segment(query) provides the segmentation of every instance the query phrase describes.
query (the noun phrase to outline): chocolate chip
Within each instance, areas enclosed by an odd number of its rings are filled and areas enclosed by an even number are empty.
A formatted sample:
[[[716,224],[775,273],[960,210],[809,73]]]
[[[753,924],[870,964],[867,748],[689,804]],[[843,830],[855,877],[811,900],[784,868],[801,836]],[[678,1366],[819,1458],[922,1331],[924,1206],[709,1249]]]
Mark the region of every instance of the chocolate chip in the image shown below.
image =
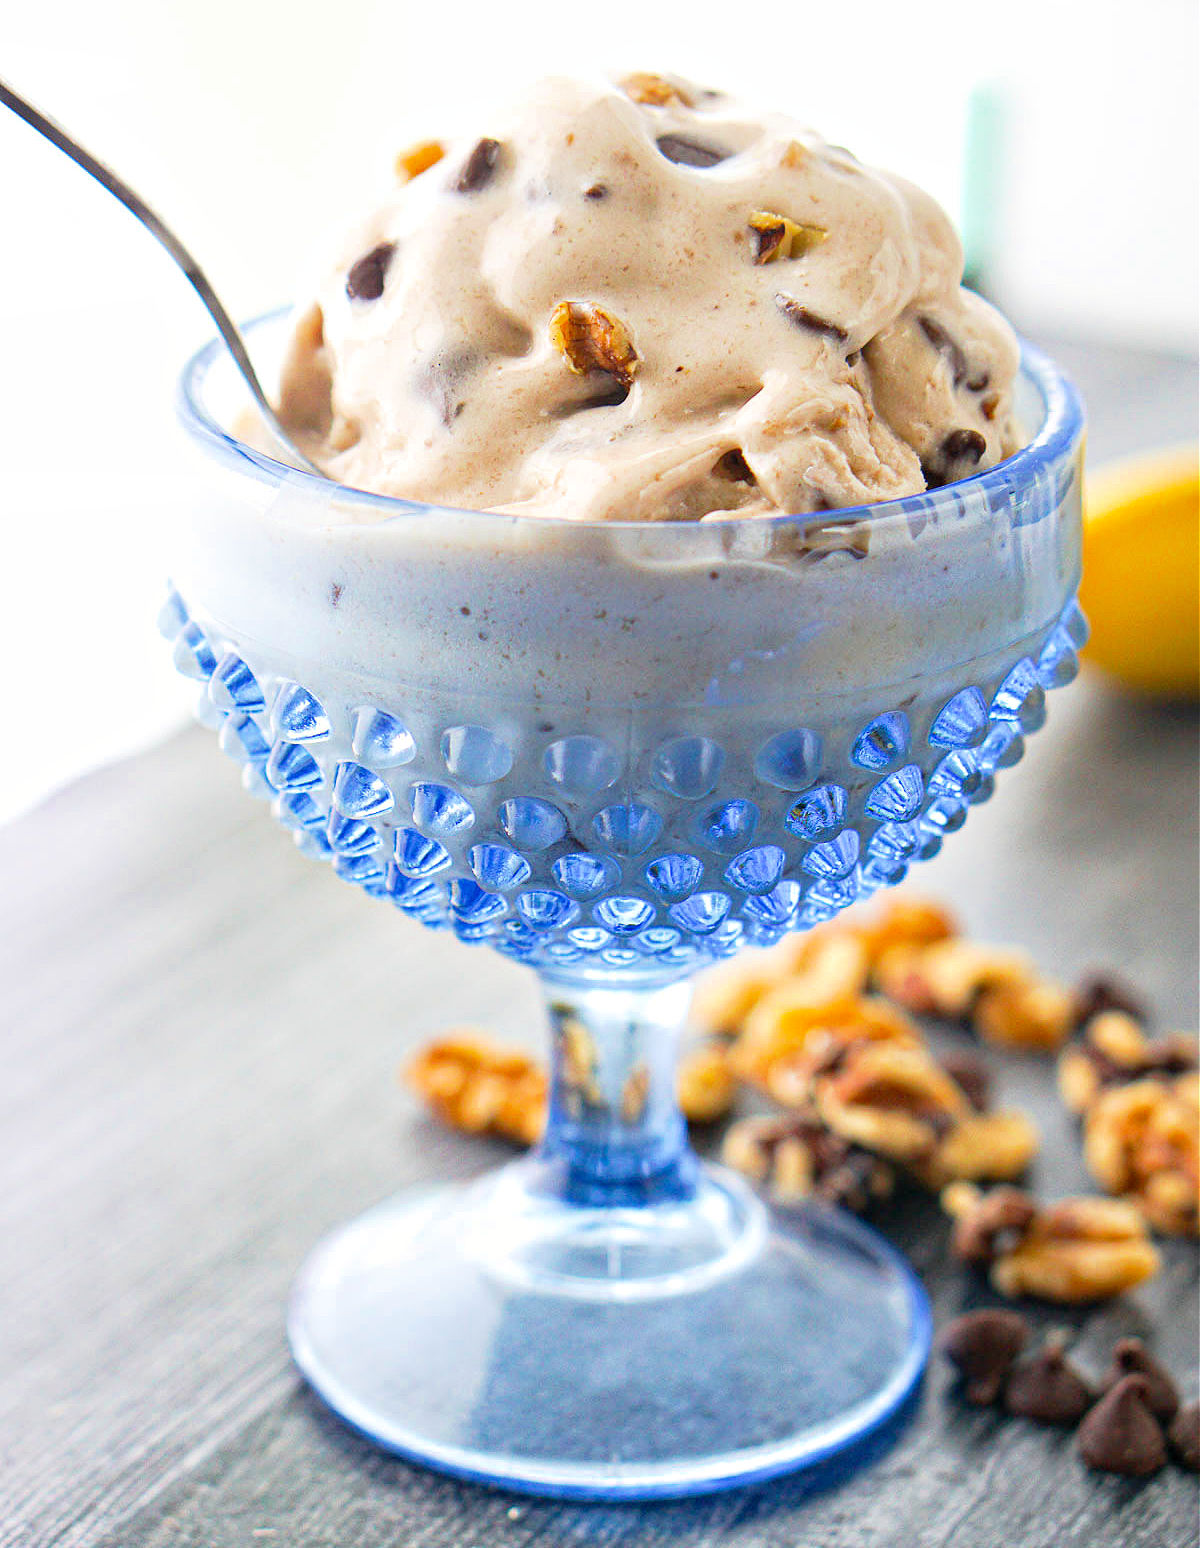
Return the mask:
[[[1096,1016],[1110,1010],[1120,1011],[1142,1024],[1147,1020],[1147,1006],[1134,989],[1116,975],[1099,972],[1085,976],[1075,991],[1077,1025],[1083,1027]]]
[[[796,326],[825,336],[839,343],[844,343],[848,338],[848,332],[838,325],[817,315],[794,298],[782,293],[776,293],[775,303],[787,320]]]
[[[332,582],[330,586],[330,599],[331,607],[335,608],[338,606],[344,588],[341,582]]]
[[[609,189],[604,184],[596,183],[584,190],[584,198],[591,201],[600,201],[609,197]]]
[[[963,1381],[963,1392],[968,1401],[979,1406],[985,1406],[997,1400],[1012,1364],[1028,1340],[1029,1328],[1025,1318],[1009,1309],[987,1309],[965,1314],[955,1319],[944,1328],[939,1340],[939,1348],[957,1368]]]
[[[986,438],[977,430],[966,428],[955,428],[944,437],[934,457],[922,460],[921,466],[928,488],[937,488],[966,475],[970,469],[978,464],[987,447]]]
[[[1185,1467],[1194,1472],[1200,1472],[1200,1403],[1193,1402],[1180,1408],[1170,1426],[1168,1433],[1168,1442],[1178,1461]]]
[[[942,1068],[961,1089],[972,1107],[978,1112],[985,1112],[990,1104],[990,1094],[991,1078],[989,1069],[983,1059],[968,1050],[952,1050],[942,1055],[938,1061]]]
[[[657,138],[656,143],[659,150],[664,157],[673,163],[700,168],[709,168],[728,158],[731,152],[680,135],[669,134]]]
[[[955,1221],[951,1243],[953,1254],[965,1263],[989,1264],[1007,1242],[1019,1238],[1031,1224],[1037,1213],[1037,1205],[1029,1194],[1011,1187],[999,1187],[991,1190]]]
[[[966,381],[966,385],[969,390],[976,392],[982,392],[990,385],[990,373],[984,370],[971,377]]]
[[[394,241],[380,244],[354,263],[348,273],[345,287],[347,296],[353,300],[374,301],[382,295],[387,272],[396,247]]]
[[[455,191],[464,194],[474,193],[483,189],[493,178],[501,151],[500,141],[484,137],[477,143],[466,160],[455,184]]]
[[[1077,1423],[1089,1409],[1094,1399],[1094,1394],[1084,1379],[1066,1358],[1063,1340],[1055,1338],[1047,1340],[1041,1351],[1030,1360],[1020,1363],[1011,1371],[1005,1388],[1004,1401],[1009,1413],[1041,1423],[1069,1425]]]
[[[961,347],[941,324],[929,316],[924,315],[917,317],[918,324],[930,344],[945,357],[950,368],[952,381],[956,388],[962,384],[968,372],[968,367],[966,357]]]
[[[1130,1337],[1119,1340],[1113,1351],[1112,1363],[1101,1385],[1102,1392],[1113,1390],[1129,1376],[1138,1376],[1145,1384],[1145,1400],[1156,1418],[1167,1424],[1179,1409],[1179,1395],[1173,1379],[1163,1366],[1151,1356],[1140,1339]]]
[[[1089,1412],[1078,1431],[1078,1448],[1083,1461],[1092,1468],[1129,1476],[1147,1476],[1158,1471],[1166,1464],[1167,1456],[1164,1435],[1146,1400],[1146,1379],[1132,1374],[1123,1378]]]
[[[942,454],[948,461],[955,462],[961,461],[976,465],[985,452],[987,445],[986,438],[976,429],[960,428],[951,431],[942,441],[940,449]]]
[[[737,482],[755,485],[756,479],[740,448],[733,448],[721,456],[714,466],[713,471],[716,476]]]

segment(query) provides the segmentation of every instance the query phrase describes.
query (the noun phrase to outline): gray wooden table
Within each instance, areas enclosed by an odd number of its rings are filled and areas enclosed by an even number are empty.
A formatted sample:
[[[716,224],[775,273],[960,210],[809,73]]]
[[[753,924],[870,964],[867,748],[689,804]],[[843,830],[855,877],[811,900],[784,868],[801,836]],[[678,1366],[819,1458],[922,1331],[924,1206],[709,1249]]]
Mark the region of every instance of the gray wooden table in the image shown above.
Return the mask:
[[[4,1062],[0,1098],[0,1545],[128,1548],[353,1548],[523,1548],[527,1545],[951,1548],[1186,1548],[1197,1541],[1195,1481],[1173,1468],[1144,1484],[1088,1475],[1062,1435],[956,1406],[935,1367],[906,1425],[848,1475],[843,1468],[692,1502],[610,1508],[544,1503],[455,1483],[379,1454],[330,1417],[291,1370],[281,1328],[284,1295],[304,1252],[328,1228],[410,1182],[474,1173],[503,1156],[502,1148],[438,1131],[393,1082],[402,1052],[452,1021],[479,1021],[506,1037],[536,1042],[536,991],[524,971],[377,908],[296,854],[203,732],[191,731],[142,757],[92,776],[0,833],[0,972]],[[1132,704],[1088,677],[1052,700],[1050,726],[920,881],[954,904],[979,936],[1027,944],[1048,971],[1067,978],[1096,963],[1121,969],[1147,992],[1165,1026],[1196,1026],[1197,805],[1195,716]],[[1093,451],[1101,456],[1193,432],[1194,365],[1109,352],[1062,350],[1091,397]],[[1195,1394],[1197,1255],[1191,1244],[1173,1243],[1158,1281],[1091,1314],[1036,1314],[1078,1328],[1080,1362],[1098,1368],[1119,1333],[1146,1333]],[[1037,1114],[1045,1139],[1036,1181],[1055,1195],[1084,1185],[1075,1137],[1056,1100],[1044,1060],[996,1057],[1001,1090]],[[926,1279],[939,1323],[982,1297],[981,1286],[945,1260],[945,1227],[927,1200],[895,1205],[880,1220]]]

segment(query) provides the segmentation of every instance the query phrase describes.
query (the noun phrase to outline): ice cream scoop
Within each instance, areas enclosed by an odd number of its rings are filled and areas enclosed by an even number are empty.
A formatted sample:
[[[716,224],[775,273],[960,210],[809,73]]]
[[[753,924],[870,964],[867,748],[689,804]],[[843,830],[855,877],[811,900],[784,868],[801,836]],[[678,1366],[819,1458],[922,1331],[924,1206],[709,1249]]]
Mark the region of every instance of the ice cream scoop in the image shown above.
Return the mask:
[[[590,520],[670,520],[831,510],[918,493],[991,467],[1019,445],[1010,402],[1019,349],[1010,327],[985,301],[961,288],[962,250],[949,220],[929,196],[781,116],[750,113],[721,95],[673,78],[635,74],[617,85],[548,79],[458,143],[425,142],[397,159],[397,184],[350,234],[311,298],[299,307],[282,382],[281,417],[311,457],[336,478],[361,488],[449,505]]]

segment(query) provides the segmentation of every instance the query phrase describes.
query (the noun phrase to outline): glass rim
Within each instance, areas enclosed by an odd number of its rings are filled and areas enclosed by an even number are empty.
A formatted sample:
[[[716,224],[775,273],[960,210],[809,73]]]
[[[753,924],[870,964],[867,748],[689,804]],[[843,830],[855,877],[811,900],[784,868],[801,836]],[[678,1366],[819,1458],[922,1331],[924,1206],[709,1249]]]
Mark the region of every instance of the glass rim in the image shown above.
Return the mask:
[[[226,347],[219,335],[195,352],[185,364],[176,389],[176,413],[184,429],[203,450],[232,469],[280,489],[287,487],[336,498],[339,505],[373,512],[372,526],[400,518],[442,513],[497,523],[578,528],[590,531],[659,528],[705,531],[771,527],[802,522],[881,522],[910,510],[913,500],[948,501],[969,490],[991,504],[990,496],[1007,494],[1023,483],[1035,484],[1040,474],[1067,454],[1082,436],[1086,417],[1077,388],[1044,351],[1020,337],[1020,372],[1033,384],[1043,403],[1043,417],[1033,437],[1008,458],[966,479],[908,495],[826,511],[749,516],[733,515],[696,520],[661,522],[642,520],[583,520],[566,516],[473,509],[366,491],[319,473],[290,467],[227,432],[207,408],[203,395],[209,372]],[[241,326],[245,336],[288,317],[291,307],[277,307],[255,316]]]

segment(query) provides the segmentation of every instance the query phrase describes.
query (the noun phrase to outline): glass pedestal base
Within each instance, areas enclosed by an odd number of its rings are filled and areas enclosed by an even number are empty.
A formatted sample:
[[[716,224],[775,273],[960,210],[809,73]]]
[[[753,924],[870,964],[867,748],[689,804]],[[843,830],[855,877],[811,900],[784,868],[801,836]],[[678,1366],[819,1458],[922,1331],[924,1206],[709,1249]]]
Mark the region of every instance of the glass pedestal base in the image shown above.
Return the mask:
[[[288,1329],[295,1360],[313,1387],[345,1421],[385,1449],[452,1474],[525,1492],[598,1499],[678,1496],[746,1483],[815,1463],[861,1439],[894,1413],[915,1386],[929,1353],[930,1315],[924,1292],[903,1259],[874,1232],[845,1213],[818,1206],[770,1212],[732,1173],[705,1167],[692,1198],[639,1208],[585,1208],[556,1199],[546,1164],[531,1156],[474,1183],[401,1193],[331,1235],[310,1255],[293,1290]]]

